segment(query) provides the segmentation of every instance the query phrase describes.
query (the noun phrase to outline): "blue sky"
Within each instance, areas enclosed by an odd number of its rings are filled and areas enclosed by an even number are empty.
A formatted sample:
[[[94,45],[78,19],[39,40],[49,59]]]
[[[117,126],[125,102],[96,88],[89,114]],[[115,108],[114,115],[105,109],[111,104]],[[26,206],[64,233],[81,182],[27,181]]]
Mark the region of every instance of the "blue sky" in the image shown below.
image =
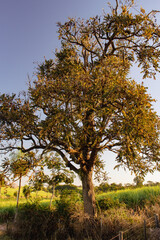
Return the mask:
[[[27,84],[28,74],[31,79],[35,78],[33,74],[36,67],[36,63],[41,62],[46,58],[54,58],[54,52],[56,48],[60,48],[60,41],[58,40],[57,27],[56,23],[60,21],[60,22],[64,23],[68,17],[77,17],[88,18],[93,16],[102,14],[103,10],[106,12],[110,11],[107,5],[108,0],[59,0],[0,0],[0,93],[6,93],[19,92],[27,89]],[[114,158],[115,158],[114,154],[107,152],[103,154],[103,158],[106,162],[106,171],[109,172],[110,182],[125,183],[133,181],[133,176],[129,172],[113,170],[115,163]],[[159,92],[160,86],[160,75],[157,75],[157,80],[144,80],[144,84],[148,86],[149,92],[157,101],[154,106],[160,116],[160,96]],[[159,0],[137,0],[136,5],[144,8],[148,11],[155,10],[160,10],[160,4]],[[153,175],[147,175],[146,180],[160,181],[160,173],[156,173]],[[139,82],[142,80],[137,67],[132,72],[132,77]],[[111,0],[111,4],[115,4],[115,0]],[[160,14],[158,14],[158,22],[160,22]]]

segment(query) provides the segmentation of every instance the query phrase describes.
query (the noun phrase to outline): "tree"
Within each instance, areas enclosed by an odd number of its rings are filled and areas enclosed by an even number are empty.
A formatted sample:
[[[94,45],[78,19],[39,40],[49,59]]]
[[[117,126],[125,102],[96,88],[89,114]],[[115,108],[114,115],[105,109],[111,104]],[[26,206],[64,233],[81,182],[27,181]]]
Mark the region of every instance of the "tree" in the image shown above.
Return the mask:
[[[39,170],[37,170],[30,181],[30,184],[32,184],[34,191],[35,189],[37,193],[38,190],[41,190],[44,184],[48,184],[52,189],[52,193],[50,201],[50,209],[51,207],[52,201],[55,194],[55,187],[60,183],[66,183],[68,184],[73,183],[74,178],[75,176],[73,172],[66,168],[66,166],[59,155],[57,154],[45,154],[42,158],[40,155],[39,160],[39,166],[38,164]]]
[[[143,176],[136,176],[133,180],[133,182],[137,185],[135,186],[139,187],[143,186],[144,178]]]
[[[52,187],[52,195],[50,201],[50,209],[51,207],[52,201],[55,194],[55,187],[60,183],[64,183],[69,184],[73,183],[74,177],[75,177],[73,172],[66,168],[66,166],[62,160],[58,155],[59,154],[56,154],[52,156],[49,155],[45,157],[45,160],[43,165],[47,167],[48,170],[51,170],[51,173],[49,174],[47,174],[46,183],[48,183],[48,185]]]
[[[35,171],[35,172],[31,179],[30,180],[29,184],[32,186],[33,191],[36,191],[36,199],[38,196],[38,191],[42,190],[44,184],[47,180],[47,176],[44,174],[43,170],[40,169],[40,170]]]
[[[19,185],[17,193],[17,200],[15,216],[15,222],[17,217],[18,212],[19,200],[20,196],[21,186],[22,177],[27,175],[28,173],[33,167],[35,163],[34,155],[31,151],[29,154],[25,153],[25,154],[20,151],[19,152],[13,153],[11,155],[9,159],[5,159],[3,162],[2,166],[4,170],[4,172],[10,176],[12,176],[12,179],[15,181],[19,180]],[[34,160],[34,164],[33,162]]]
[[[28,200],[28,196],[29,197],[31,193],[31,189],[30,186],[26,185],[23,187],[23,193],[27,201]]]
[[[85,21],[80,19],[70,19],[64,24],[59,23],[59,35],[62,45],[61,49],[55,53],[55,60],[46,60],[38,66],[36,79],[29,87],[28,93],[25,97],[5,94],[0,95],[0,128],[1,150],[6,151],[20,149],[24,152],[35,150],[41,150],[45,153],[58,153],[69,168],[79,175],[82,181],[84,206],[84,211],[91,216],[96,215],[96,205],[92,177],[95,166],[102,161],[98,154],[105,150],[113,151],[116,155],[117,167],[124,166],[133,172],[138,172],[143,175],[159,167],[159,120],[152,108],[153,99],[148,94],[143,84],[138,84],[128,76],[131,67],[136,60],[142,69],[143,78],[154,76],[159,69],[159,60],[160,56],[159,41],[160,30],[154,18],[157,12],[145,13],[144,8],[136,15],[131,14],[132,0],[127,5],[116,3],[115,8],[111,8],[112,12],[101,17],[96,16]]]
[[[1,197],[1,190],[4,185],[6,185],[6,175],[5,174],[0,172],[0,199]]]

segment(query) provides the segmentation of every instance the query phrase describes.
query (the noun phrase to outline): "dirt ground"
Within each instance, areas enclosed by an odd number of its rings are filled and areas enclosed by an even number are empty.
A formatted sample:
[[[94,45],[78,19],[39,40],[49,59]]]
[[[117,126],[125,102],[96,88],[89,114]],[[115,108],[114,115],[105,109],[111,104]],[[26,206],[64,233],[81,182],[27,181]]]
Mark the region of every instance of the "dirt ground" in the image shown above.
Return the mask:
[[[7,224],[0,224],[0,240],[11,240],[11,238],[10,237],[6,235],[7,228]]]
[[[4,235],[5,234],[7,229],[7,225],[5,224],[0,224],[0,236]]]

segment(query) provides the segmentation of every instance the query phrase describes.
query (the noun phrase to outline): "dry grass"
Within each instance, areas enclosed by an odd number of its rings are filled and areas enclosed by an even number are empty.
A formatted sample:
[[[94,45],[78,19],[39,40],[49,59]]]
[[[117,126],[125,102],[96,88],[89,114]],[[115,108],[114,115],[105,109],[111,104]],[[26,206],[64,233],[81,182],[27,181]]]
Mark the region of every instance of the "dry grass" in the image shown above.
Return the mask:
[[[146,219],[148,226],[147,232],[148,236],[148,239],[155,240],[159,240],[159,231],[148,221],[152,216],[152,221],[155,213],[160,216],[160,199],[157,195],[156,202],[146,201],[144,207],[136,207],[136,209],[129,208],[124,204],[119,205],[121,206],[114,207],[102,212],[99,210],[97,218],[90,218],[86,215],[83,214],[82,202],[71,199],[71,195],[66,195],[59,199],[52,210],[52,211],[47,210],[47,206],[32,204],[31,203],[21,208],[20,209],[19,221],[17,229],[14,229],[15,239],[26,240],[47,240],[54,239],[55,235],[57,239],[66,240],[80,240],[84,239],[97,240],[109,240],[113,237],[117,235],[121,231],[127,231],[127,235],[133,236],[127,239],[133,240],[137,239],[139,240],[143,239],[143,229],[144,219]],[[48,238],[44,238],[47,234]],[[128,229],[132,229],[129,232]],[[29,234],[27,239],[27,234]],[[42,231],[42,234],[39,232]],[[42,238],[40,239],[40,235]]]
[[[50,238],[42,238],[42,240],[50,239],[54,239],[55,235],[57,239],[66,240],[80,240],[84,239],[97,240],[109,240],[123,230],[124,231],[132,229],[126,233],[133,238],[129,238],[131,240],[136,239],[140,240],[143,239],[143,228],[144,220],[153,217],[154,212],[160,214],[160,207],[157,203],[157,206],[147,207],[143,210],[140,209],[137,211],[130,210],[125,207],[114,209],[110,209],[102,213],[96,218],[90,218],[84,214],[81,208],[77,204],[76,209],[70,207],[70,216],[66,218],[64,216],[56,215],[57,213],[53,211],[52,213],[53,219],[51,219],[51,227]],[[21,237],[27,235],[23,233],[28,233],[32,228],[36,237],[42,223],[43,229],[43,235],[46,236],[44,224],[44,220],[49,218],[47,217],[50,216],[40,209],[36,208],[28,213],[28,216],[24,221],[23,214],[19,220],[18,226],[22,226],[22,228],[18,228],[18,235],[14,232],[16,240],[20,239],[22,240],[25,238]],[[159,238],[160,231],[156,229],[155,230],[155,226],[148,225],[147,233],[148,235],[148,240],[158,240]],[[32,240],[39,240],[39,238],[33,237],[31,231],[29,237],[24,240],[30,240],[32,236]],[[53,227],[53,221],[55,221],[56,227]],[[37,217],[36,221],[34,218],[35,215]],[[48,221],[46,225],[48,229]],[[34,210],[34,216],[32,215],[33,211]],[[37,227],[37,220],[39,220]]]

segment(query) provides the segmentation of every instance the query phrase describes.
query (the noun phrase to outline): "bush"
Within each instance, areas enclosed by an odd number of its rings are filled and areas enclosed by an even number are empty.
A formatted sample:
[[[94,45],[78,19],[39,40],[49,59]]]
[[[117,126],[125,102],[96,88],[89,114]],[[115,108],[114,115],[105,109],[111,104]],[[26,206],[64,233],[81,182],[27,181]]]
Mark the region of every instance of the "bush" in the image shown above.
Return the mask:
[[[30,196],[31,192],[31,188],[29,186],[25,185],[23,188],[23,194],[26,199],[27,200]]]
[[[13,194],[14,197],[17,197],[17,192],[16,190]]]
[[[52,237],[54,233],[57,229],[57,218],[54,213],[54,212],[45,207],[40,205],[36,202],[34,203],[30,203],[28,202],[20,207],[19,210],[18,218],[16,224],[16,230],[13,235],[13,237],[17,240],[23,240],[21,239],[27,240],[31,240],[29,239],[36,240],[41,240],[52,239]]]
[[[60,193],[62,193],[64,191],[70,191],[74,192],[74,191],[78,193],[79,191],[80,193],[80,191],[77,186],[76,186],[72,184],[63,184],[65,185],[60,185],[56,186],[55,190],[59,192]]]
[[[15,212],[15,207],[13,206],[8,206],[10,207],[6,207],[0,208],[0,223],[4,223],[11,220],[11,222],[14,218]]]
[[[55,201],[55,206],[57,213],[58,213],[62,216],[69,216],[75,207],[76,202],[81,204],[82,200],[82,196],[78,193],[73,190],[74,191],[70,190],[63,190],[63,192],[61,194],[59,199]]]
[[[117,207],[121,206],[120,205],[120,203],[118,199],[106,198],[102,198],[98,200],[97,201],[98,208],[99,206],[101,210],[106,210],[110,208]]]

